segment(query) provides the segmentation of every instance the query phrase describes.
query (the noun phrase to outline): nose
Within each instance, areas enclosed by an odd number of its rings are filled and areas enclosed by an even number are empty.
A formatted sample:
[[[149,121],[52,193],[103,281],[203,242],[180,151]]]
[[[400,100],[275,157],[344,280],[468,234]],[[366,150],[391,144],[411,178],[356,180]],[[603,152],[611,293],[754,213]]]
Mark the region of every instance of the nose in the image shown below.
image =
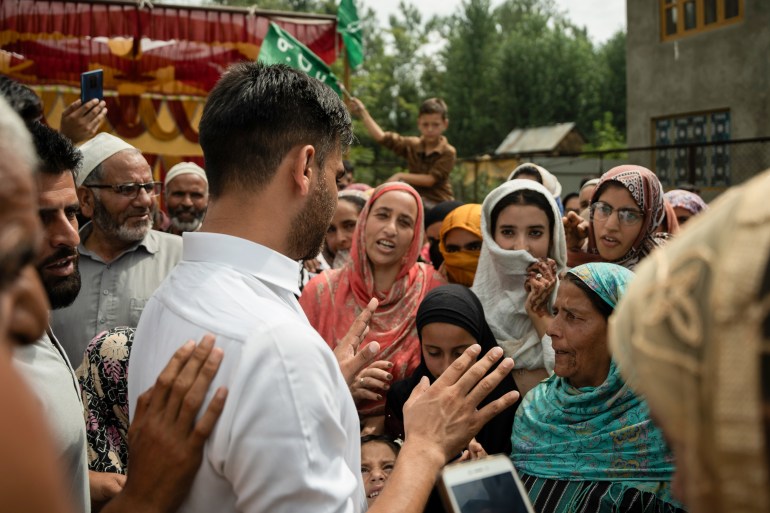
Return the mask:
[[[454,359],[451,355],[447,355],[440,361],[439,371],[438,375],[434,376],[436,379],[453,363]]]
[[[620,224],[619,221],[619,212],[615,209],[605,221],[605,228],[615,230],[619,229]]]
[[[193,203],[192,198],[190,194],[185,194],[182,200],[182,204],[187,207],[192,207]]]
[[[371,470],[369,478],[370,482],[381,482],[385,481],[386,477],[386,476],[385,472],[381,469],[379,468],[378,468]]]
[[[525,250],[529,251],[530,249],[529,245],[529,241],[525,233],[519,233],[514,240],[514,250]]]
[[[147,192],[144,188],[140,188],[140,189],[137,195],[134,199],[132,203],[138,205],[142,205],[149,206],[153,203],[155,196]]]
[[[546,331],[547,335],[553,339],[557,339],[561,338],[563,328],[561,318],[558,314],[552,318],[548,324]]]
[[[69,247],[76,247],[79,243],[78,222],[76,217],[71,220],[67,218],[65,213],[61,212],[55,219],[55,220],[46,226],[46,235],[52,247],[66,246]]]

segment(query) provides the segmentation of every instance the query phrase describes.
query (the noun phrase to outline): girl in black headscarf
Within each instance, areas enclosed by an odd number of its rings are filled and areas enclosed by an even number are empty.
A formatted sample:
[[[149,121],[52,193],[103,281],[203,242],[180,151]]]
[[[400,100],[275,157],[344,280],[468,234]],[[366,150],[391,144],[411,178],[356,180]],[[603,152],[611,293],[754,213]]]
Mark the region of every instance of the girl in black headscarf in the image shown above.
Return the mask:
[[[404,438],[403,407],[414,388],[425,375],[432,383],[469,346],[476,343],[480,344],[483,355],[498,344],[486,321],[482,305],[474,293],[466,287],[454,284],[436,287],[426,295],[417,311],[416,321],[422,356],[420,365],[409,378],[394,383],[387,395],[386,410],[386,432],[396,438]],[[510,454],[511,447],[510,438],[517,405],[500,413],[486,424],[476,436],[476,440],[488,454]],[[517,388],[513,377],[508,375],[487,397],[479,406],[479,408]]]

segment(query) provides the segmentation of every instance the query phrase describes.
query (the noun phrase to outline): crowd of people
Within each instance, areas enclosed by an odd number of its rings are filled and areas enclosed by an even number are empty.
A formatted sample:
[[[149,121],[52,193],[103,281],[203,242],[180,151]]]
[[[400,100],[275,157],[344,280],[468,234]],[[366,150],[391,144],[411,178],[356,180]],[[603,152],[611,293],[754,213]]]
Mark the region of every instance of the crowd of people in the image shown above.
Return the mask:
[[[0,497],[10,511],[243,511],[446,512],[433,487],[443,466],[502,453],[511,458],[537,513],[764,511],[770,508],[770,336],[766,298],[770,289],[770,208],[763,201],[770,183],[767,172],[708,206],[694,190],[665,191],[653,171],[627,164],[584,180],[578,191],[565,194],[557,177],[538,164],[522,163],[478,205],[454,200],[449,175],[457,154],[443,134],[449,124],[448,106],[437,97],[425,101],[418,113],[419,138],[383,131],[358,98],[345,105],[329,87],[289,67],[248,62],[230,67],[210,93],[199,126],[205,166],[180,161],[158,183],[139,149],[100,129],[106,112],[103,102],[75,103],[64,111],[60,133],[44,124],[40,100],[22,84],[0,79],[0,197],[0,341],[7,349],[0,358],[2,420]],[[408,169],[375,188],[355,182],[354,168],[343,157],[353,140],[352,112],[374,139],[406,159]]]

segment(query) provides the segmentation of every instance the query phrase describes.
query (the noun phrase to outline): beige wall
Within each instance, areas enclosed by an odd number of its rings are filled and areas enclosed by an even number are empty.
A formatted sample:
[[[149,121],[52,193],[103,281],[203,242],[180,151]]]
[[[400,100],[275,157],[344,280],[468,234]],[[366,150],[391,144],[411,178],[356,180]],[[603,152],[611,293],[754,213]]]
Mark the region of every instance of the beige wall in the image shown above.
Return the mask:
[[[672,41],[661,42],[659,0],[627,0],[628,31],[627,46],[627,130],[629,146],[648,146],[654,142],[651,138],[651,120],[656,117],[724,109],[731,110],[731,139],[770,136],[770,0],[744,0],[744,19],[739,22]]]

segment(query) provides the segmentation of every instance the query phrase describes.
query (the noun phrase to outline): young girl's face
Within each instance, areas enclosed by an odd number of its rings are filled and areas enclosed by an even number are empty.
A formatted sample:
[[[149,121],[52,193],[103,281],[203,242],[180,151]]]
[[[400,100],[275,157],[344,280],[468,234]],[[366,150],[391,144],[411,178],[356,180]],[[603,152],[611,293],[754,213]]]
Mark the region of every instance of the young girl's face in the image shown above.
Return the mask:
[[[422,355],[428,369],[434,378],[438,378],[466,349],[477,342],[469,332],[462,328],[453,324],[440,322],[433,322],[424,326],[420,332],[422,341]]]
[[[385,485],[395,465],[396,455],[392,448],[386,443],[378,441],[371,441],[362,445],[361,450],[361,472],[364,483],[368,506],[371,507],[374,502],[381,492]]]
[[[547,258],[551,239],[551,231],[547,215],[540,207],[532,205],[519,205],[513,204],[503,209],[500,213],[497,220],[494,235],[494,240],[502,249],[511,250],[527,250],[534,258]]]

